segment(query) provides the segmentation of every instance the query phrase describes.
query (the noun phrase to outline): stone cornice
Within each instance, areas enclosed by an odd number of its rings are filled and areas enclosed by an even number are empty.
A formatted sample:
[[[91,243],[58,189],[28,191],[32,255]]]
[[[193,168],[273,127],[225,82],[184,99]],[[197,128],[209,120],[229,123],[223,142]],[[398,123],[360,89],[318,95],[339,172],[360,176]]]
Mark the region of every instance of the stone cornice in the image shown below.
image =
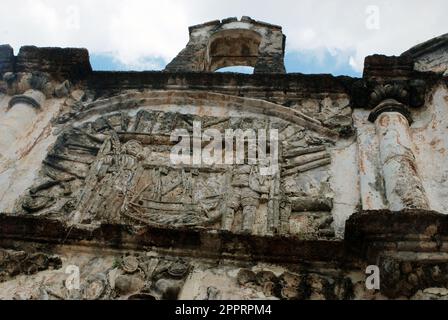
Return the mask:
[[[137,89],[170,90],[174,90],[185,89],[189,90],[228,91],[235,91],[237,95],[242,94],[247,91],[254,91],[259,90],[270,93],[279,92],[286,94],[297,95],[307,95],[327,93],[344,94],[348,94],[353,82],[359,79],[342,76],[336,77],[328,74],[308,75],[298,73],[278,74],[252,74],[197,72],[162,72],[154,71],[132,72],[117,72],[95,71],[83,82],[85,86],[101,94],[110,91],[117,91]]]
[[[45,77],[60,84],[66,81],[86,87],[102,95],[110,91],[115,92],[133,89],[173,90],[182,89],[196,89],[220,92],[228,91],[229,94],[242,95],[249,91],[254,92],[261,91],[301,97],[325,93],[347,94],[351,96],[352,107],[372,108],[376,107],[372,93],[377,94],[377,86],[400,86],[409,94],[403,98],[388,94],[385,98],[392,98],[411,107],[421,106],[424,102],[426,91],[435,83],[443,79],[442,75],[431,72],[418,72],[413,69],[414,59],[408,55],[393,57],[378,55],[371,56],[366,58],[364,74],[362,79],[343,76],[336,77],[324,74],[305,75],[298,73],[276,74],[271,73],[247,75],[241,74],[202,72],[158,72],[154,71],[134,72],[105,72],[93,71],[90,65],[88,52],[84,49],[40,48],[29,46],[22,48],[17,56],[13,55],[11,46],[0,46],[0,76],[6,75],[5,82],[11,88],[9,84],[14,82],[19,83],[19,79],[14,79],[15,75],[26,74],[33,74],[32,84],[25,89],[38,89],[45,93],[47,97],[60,95],[52,88],[45,88]],[[11,95],[20,94],[27,90],[17,90],[13,92],[6,92]],[[60,92],[66,91],[62,86]]]
[[[233,234],[225,231],[206,231],[201,229],[159,228],[149,226],[137,228],[128,225],[108,224],[99,225],[94,228],[80,225],[70,226],[58,220],[34,217],[16,216],[0,214],[0,241],[27,241],[57,245],[79,245],[114,249],[131,250],[158,250],[162,252],[207,259],[228,259],[244,261],[259,261],[285,264],[312,261],[320,261],[349,264],[356,262],[356,257],[346,256],[343,240],[316,240],[312,241],[280,236],[269,237]]]

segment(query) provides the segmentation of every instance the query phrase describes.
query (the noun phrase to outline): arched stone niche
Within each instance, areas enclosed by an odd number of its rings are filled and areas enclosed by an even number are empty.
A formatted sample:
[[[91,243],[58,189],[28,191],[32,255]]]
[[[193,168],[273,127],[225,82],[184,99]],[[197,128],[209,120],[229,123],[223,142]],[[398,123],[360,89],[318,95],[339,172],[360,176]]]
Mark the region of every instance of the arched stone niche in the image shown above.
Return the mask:
[[[207,71],[215,71],[220,68],[234,66],[246,66],[255,67],[258,59],[260,46],[262,38],[260,34],[254,31],[245,29],[234,29],[232,30],[224,30],[214,34],[210,39],[207,52]]]
[[[165,71],[172,72],[211,72],[226,66],[254,66],[254,73],[285,73],[284,61],[285,45],[286,38],[282,32],[282,27],[254,20],[248,17],[244,17],[239,20],[235,18],[213,21],[190,27],[190,38],[186,47],[167,66]]]

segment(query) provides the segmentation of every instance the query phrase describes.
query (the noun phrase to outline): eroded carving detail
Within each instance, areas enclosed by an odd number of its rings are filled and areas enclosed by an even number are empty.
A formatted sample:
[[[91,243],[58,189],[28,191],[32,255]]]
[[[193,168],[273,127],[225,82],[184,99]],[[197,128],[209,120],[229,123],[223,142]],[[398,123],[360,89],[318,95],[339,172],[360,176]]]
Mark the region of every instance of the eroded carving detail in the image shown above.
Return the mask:
[[[350,278],[339,276],[334,277],[322,275],[315,273],[298,274],[286,272],[277,277],[272,271],[260,271],[256,273],[247,269],[241,269],[238,274],[237,279],[240,286],[250,288],[262,292],[267,297],[274,297],[284,300],[305,300],[309,299],[316,300],[347,300],[352,298],[353,294],[353,284]]]
[[[299,235],[305,233],[312,236],[332,236],[331,227],[332,194],[329,184],[329,174],[326,167],[332,162],[326,146],[333,143],[316,133],[280,119],[239,117],[221,118],[166,112],[141,110],[133,116],[123,112],[106,115],[75,128],[66,129],[60,136],[56,144],[45,160],[41,178],[20,201],[20,209],[33,214],[58,216],[70,222],[86,224],[112,223],[148,224],[157,226],[214,228],[237,232],[266,235],[279,233]],[[281,171],[271,176],[261,176],[259,165],[171,165],[170,153],[175,143],[170,141],[170,136],[174,129],[185,129],[192,133],[194,121],[200,121],[204,129],[213,128],[223,132],[227,129],[278,129],[282,144],[280,158]],[[308,230],[292,228],[295,213],[308,214],[313,221]]]
[[[79,288],[67,288],[65,284],[59,285],[53,284],[43,285],[40,287],[38,299],[45,300],[108,300],[112,299],[123,300],[178,300],[179,294],[192,267],[189,262],[181,259],[169,258],[162,258],[141,253],[136,255],[126,254],[117,258],[112,266],[106,270],[103,270],[97,273],[92,273],[81,279]]]
[[[27,253],[29,252],[0,249],[0,282],[7,281],[19,275],[31,275],[47,269],[59,269],[62,265],[61,259],[55,255],[50,255],[43,253]]]
[[[423,290],[427,288],[446,288],[448,285],[448,279],[447,275],[448,265],[444,262],[417,260],[411,260],[399,259],[392,257],[382,257],[380,260],[382,292],[387,296],[391,298],[396,298],[402,296],[410,298],[418,292],[418,290]]]

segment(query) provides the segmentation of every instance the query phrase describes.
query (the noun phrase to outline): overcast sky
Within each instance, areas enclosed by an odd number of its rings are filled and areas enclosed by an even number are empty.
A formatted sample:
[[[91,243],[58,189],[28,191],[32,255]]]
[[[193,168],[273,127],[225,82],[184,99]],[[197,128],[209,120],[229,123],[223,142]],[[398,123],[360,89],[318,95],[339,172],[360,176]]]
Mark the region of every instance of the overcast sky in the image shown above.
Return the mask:
[[[418,43],[448,32],[448,1],[444,0],[325,0],[315,1],[287,0],[255,1],[214,0],[41,0],[1,0],[3,14],[0,20],[0,43],[10,43],[17,53],[21,45],[72,47],[84,47],[90,50],[93,67],[98,70],[143,70],[162,69],[188,42],[188,26],[212,20],[247,15],[255,19],[281,25],[287,37],[287,48],[286,65],[288,72],[323,73],[361,75],[365,56],[374,53],[397,55]]]

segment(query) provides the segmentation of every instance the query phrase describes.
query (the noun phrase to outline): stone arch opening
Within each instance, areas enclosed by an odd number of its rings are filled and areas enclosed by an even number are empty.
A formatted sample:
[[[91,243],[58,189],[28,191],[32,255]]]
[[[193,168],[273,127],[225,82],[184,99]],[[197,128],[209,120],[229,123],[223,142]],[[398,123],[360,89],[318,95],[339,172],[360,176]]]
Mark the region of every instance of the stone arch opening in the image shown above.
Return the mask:
[[[259,50],[262,39],[261,35],[255,31],[244,29],[233,29],[229,30],[225,30],[215,33],[210,39],[207,50],[206,69],[212,72],[227,67],[240,66],[255,67],[259,56]]]
[[[217,20],[189,27],[189,41],[186,47],[166,66],[165,71],[170,72],[214,72],[219,69],[234,66],[245,66],[254,68],[253,73],[285,73],[284,59],[286,38],[282,32],[282,27],[254,20],[249,17],[242,17],[241,20],[230,18],[221,21]]]

